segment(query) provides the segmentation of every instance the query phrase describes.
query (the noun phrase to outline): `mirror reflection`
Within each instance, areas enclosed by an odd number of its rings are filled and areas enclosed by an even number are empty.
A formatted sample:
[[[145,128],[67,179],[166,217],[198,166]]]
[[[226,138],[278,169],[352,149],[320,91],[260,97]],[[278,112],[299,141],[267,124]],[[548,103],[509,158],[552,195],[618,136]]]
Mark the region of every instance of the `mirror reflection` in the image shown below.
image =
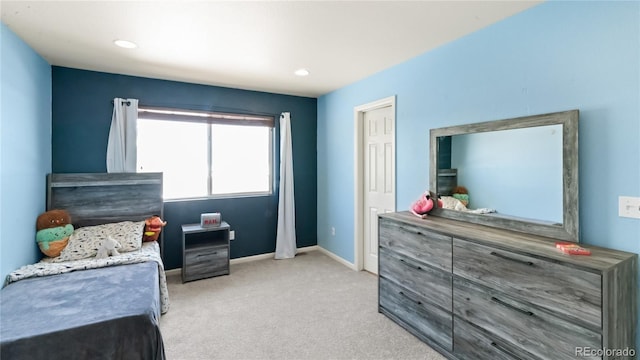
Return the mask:
[[[563,218],[563,130],[561,124],[437,137],[437,191],[442,197],[444,208],[490,216],[527,220],[545,224],[562,226]]]

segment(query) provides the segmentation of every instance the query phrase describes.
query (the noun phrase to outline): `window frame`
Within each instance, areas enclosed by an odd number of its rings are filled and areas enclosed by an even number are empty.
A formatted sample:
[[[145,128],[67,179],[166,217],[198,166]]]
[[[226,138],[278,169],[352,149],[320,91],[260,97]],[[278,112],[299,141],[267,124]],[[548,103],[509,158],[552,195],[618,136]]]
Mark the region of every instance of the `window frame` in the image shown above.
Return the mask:
[[[176,123],[184,122],[203,123],[207,125],[207,195],[187,197],[165,198],[163,193],[163,201],[169,202],[233,198],[257,197],[272,196],[275,191],[275,140],[275,117],[268,115],[248,114],[177,109],[172,108],[139,106],[138,111],[138,119],[149,121],[168,121]],[[213,194],[213,163],[212,159],[213,139],[213,128],[214,124],[240,126],[254,126],[269,128],[268,143],[269,153],[268,157],[269,165],[269,183],[267,191],[257,191]]]

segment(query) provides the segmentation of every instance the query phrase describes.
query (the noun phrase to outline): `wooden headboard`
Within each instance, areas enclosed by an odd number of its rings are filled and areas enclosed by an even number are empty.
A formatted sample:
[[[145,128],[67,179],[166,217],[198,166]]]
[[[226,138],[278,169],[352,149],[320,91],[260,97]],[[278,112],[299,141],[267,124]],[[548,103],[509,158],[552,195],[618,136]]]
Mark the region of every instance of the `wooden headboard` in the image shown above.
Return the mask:
[[[153,215],[163,216],[162,182],[163,180],[162,173],[76,173],[74,174],[48,174],[47,179],[47,199],[46,206],[47,210],[56,209],[63,209],[69,212],[73,224],[75,228],[86,226],[117,222],[126,220],[137,221],[143,220]]]

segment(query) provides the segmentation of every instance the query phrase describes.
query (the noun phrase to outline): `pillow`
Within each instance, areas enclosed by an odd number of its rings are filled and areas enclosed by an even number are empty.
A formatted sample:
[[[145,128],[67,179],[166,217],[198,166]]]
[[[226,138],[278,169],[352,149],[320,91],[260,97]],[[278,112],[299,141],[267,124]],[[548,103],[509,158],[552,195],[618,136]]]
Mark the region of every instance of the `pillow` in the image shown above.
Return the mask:
[[[53,262],[71,261],[95,257],[102,243],[110,236],[121,244],[120,252],[127,252],[136,250],[141,248],[142,242],[142,238],[145,221],[134,222],[130,221],[114,223],[93,226],[89,226],[76,229],[70,237],[68,244]]]

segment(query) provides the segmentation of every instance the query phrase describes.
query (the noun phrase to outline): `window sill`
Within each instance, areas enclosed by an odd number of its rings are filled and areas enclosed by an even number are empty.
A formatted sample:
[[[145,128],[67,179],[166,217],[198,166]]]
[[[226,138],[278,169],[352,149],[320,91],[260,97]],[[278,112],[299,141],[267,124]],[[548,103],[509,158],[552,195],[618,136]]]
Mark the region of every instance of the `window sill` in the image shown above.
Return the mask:
[[[163,199],[163,202],[168,203],[174,202],[197,201],[205,200],[226,199],[244,198],[257,197],[268,197],[272,196],[275,192],[257,192],[255,193],[247,193],[225,194],[216,195],[197,197],[175,198],[167,199]]]

